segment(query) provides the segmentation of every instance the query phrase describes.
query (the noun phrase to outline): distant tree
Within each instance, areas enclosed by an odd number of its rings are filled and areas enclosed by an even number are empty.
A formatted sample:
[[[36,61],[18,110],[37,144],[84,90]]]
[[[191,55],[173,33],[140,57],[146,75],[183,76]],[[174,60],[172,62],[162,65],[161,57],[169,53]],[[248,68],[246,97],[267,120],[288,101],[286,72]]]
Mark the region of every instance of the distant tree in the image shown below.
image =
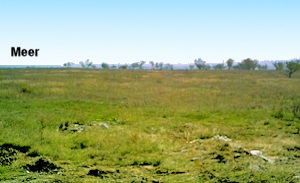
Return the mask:
[[[143,69],[143,66],[146,62],[142,60],[143,61],[132,63],[130,66],[131,69]]]
[[[203,70],[210,70],[211,68],[211,66],[207,64],[205,64],[203,68]]]
[[[200,58],[197,59],[195,59],[194,62],[195,66],[200,70],[204,70],[205,68],[205,64],[207,63]]]
[[[255,68],[256,68],[258,64],[258,60],[253,60],[249,58],[242,60],[242,62],[238,64],[236,68],[238,69],[245,70],[255,70]]]
[[[189,69],[192,70],[194,69],[195,65],[193,64],[189,64]]]
[[[128,69],[128,65],[126,64],[119,66],[119,69]]]
[[[222,64],[217,64],[214,66],[212,67],[216,70],[223,70],[225,68],[224,63],[220,63]]]
[[[145,61],[143,61],[143,60],[139,62],[139,69],[143,69],[143,65],[147,62]]]
[[[230,58],[226,61],[226,62],[228,70],[231,70],[233,66],[234,60]]]
[[[282,71],[284,68],[285,63],[283,62],[274,62],[273,65],[277,71]]]
[[[239,66],[240,68],[239,64],[236,65],[231,68],[236,70],[240,69]]]
[[[94,63],[88,60],[90,59],[87,59],[87,60],[83,62],[84,61],[80,61],[79,64],[80,64],[82,68],[95,68],[97,67],[93,64]]]
[[[101,64],[101,67],[104,69],[109,69],[109,64],[108,64],[104,62]]]
[[[262,65],[258,64],[257,67],[258,70],[267,70],[268,68],[269,67],[265,64],[266,65]]]
[[[164,65],[164,70],[173,70],[173,65],[168,63]]]
[[[163,68],[163,64],[164,66],[163,62],[156,62],[154,65],[154,69],[158,70],[162,70]]]
[[[66,62],[68,63],[64,63],[63,66],[69,68],[76,63],[70,62]]]
[[[163,62],[159,62],[149,61],[149,65],[150,64],[152,69],[155,70],[162,70],[164,65],[164,63]]]
[[[154,61],[149,61],[149,65],[150,64],[152,69],[154,70],[155,69],[155,65]]]
[[[130,69],[138,69],[139,67],[139,62],[134,62],[136,63],[132,63],[130,66]]]
[[[117,66],[113,64],[111,67],[113,69],[117,69]]]
[[[300,60],[296,60],[292,61],[286,62],[286,71],[288,75],[289,78],[291,78],[292,74],[297,71],[300,70]]]

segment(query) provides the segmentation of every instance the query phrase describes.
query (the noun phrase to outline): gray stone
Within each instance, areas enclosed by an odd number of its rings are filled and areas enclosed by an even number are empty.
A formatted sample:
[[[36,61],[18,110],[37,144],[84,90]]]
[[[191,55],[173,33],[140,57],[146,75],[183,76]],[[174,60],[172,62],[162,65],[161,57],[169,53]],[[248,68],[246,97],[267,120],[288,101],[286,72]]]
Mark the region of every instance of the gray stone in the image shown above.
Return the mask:
[[[274,162],[275,161],[262,155],[258,156],[267,162],[273,164]]]
[[[232,141],[232,139],[231,139],[226,136],[222,136],[218,134],[213,137],[212,138],[212,139],[216,140],[227,141],[225,142]]]
[[[193,161],[201,160],[200,159],[200,157],[194,157],[190,160]]]
[[[256,150],[251,150],[250,153],[252,155],[260,157],[260,158],[269,163],[273,164],[274,162],[275,161],[262,155],[262,151]]]
[[[296,180],[300,180],[300,176],[294,176],[293,179]]]
[[[260,171],[261,167],[260,169],[260,166],[256,165],[249,165],[249,168],[252,170],[256,171]]]
[[[241,157],[241,153],[235,153],[234,157],[235,159]]]
[[[99,123],[100,127],[103,129],[108,129],[110,127],[105,123]]]

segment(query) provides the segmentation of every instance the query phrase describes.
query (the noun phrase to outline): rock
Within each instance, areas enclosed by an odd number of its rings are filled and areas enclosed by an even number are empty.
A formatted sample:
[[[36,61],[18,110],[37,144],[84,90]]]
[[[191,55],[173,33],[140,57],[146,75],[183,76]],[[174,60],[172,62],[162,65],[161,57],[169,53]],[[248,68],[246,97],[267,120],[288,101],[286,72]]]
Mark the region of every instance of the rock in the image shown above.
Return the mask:
[[[256,171],[260,171],[261,170],[260,166],[256,165],[249,165],[249,168],[252,170]]]
[[[99,123],[100,127],[103,129],[108,129],[110,127],[105,123]]]
[[[269,163],[273,164],[274,162],[275,161],[262,155],[262,151],[256,150],[251,150],[250,153],[252,155],[260,157],[260,158]]]
[[[179,152],[181,153],[185,153],[189,151],[186,149],[183,149]]]
[[[218,134],[213,137],[212,138],[212,139],[216,140],[227,141],[225,142],[232,141],[232,139],[231,139],[226,136],[221,136]]]
[[[60,124],[59,129],[57,130],[61,131],[65,131],[68,130],[69,125],[67,121],[66,123],[64,123]]]
[[[147,165],[142,167],[148,170],[154,170],[155,169],[154,166],[150,165]]]
[[[273,164],[274,162],[275,161],[262,155],[258,156],[267,162]]]
[[[188,143],[192,144],[195,143],[199,141],[198,139],[194,140],[193,140]]]
[[[239,158],[240,156],[241,158],[241,153],[235,153],[234,156],[235,159]]]
[[[200,159],[200,157],[194,157],[190,160],[193,161],[201,160]]]
[[[251,150],[250,153],[252,155],[256,155],[257,156],[262,155],[262,151],[256,150]]]
[[[293,179],[294,180],[300,181],[300,176],[294,176]]]
[[[81,132],[83,132],[85,130],[85,126],[83,124],[75,123],[71,126],[68,124],[68,122],[64,124],[60,124],[59,128],[58,130],[62,132],[67,131],[74,133]]]

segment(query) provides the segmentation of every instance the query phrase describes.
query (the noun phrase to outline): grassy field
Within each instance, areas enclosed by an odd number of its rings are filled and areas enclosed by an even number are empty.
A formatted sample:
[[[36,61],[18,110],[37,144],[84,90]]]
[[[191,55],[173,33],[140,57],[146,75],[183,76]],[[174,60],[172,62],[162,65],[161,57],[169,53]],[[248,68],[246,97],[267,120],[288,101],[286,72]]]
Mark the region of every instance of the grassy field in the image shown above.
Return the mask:
[[[0,182],[7,182],[187,182],[300,182],[300,73],[295,73],[292,78],[287,78],[282,72],[272,71],[180,71],[120,70],[48,69],[1,69],[0,77]],[[251,150],[260,150],[267,160],[255,155],[251,155]]]

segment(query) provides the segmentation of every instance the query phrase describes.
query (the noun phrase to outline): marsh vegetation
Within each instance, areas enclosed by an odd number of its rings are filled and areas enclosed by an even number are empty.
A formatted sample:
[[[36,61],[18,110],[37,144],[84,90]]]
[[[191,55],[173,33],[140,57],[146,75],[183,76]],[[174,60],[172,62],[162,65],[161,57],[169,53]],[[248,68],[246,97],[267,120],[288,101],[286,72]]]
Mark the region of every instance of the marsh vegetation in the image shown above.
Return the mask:
[[[115,70],[57,69],[1,69],[0,74],[0,152],[1,156],[0,167],[0,180],[4,182],[38,181],[51,182],[229,182],[299,182],[300,156],[300,72],[295,72],[292,78],[288,78],[280,71],[257,71],[223,70],[206,71]],[[271,163],[248,153],[252,150],[259,150],[274,163]],[[47,166],[46,172],[42,166]]]

